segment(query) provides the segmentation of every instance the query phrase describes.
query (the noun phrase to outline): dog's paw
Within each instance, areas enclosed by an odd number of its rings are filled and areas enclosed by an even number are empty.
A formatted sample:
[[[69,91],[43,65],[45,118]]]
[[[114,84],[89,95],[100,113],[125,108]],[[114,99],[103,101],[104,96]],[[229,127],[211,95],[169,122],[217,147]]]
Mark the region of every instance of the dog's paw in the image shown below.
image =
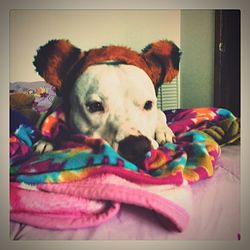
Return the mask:
[[[49,152],[53,150],[54,148],[52,143],[45,140],[40,140],[36,142],[33,146],[33,151],[39,153]]]
[[[167,142],[174,143],[175,143],[175,136],[171,129],[167,126],[160,128],[156,130],[155,137],[156,141],[161,145],[167,143]]]
[[[159,145],[157,141],[153,139],[151,139],[151,147],[154,149],[158,149]]]

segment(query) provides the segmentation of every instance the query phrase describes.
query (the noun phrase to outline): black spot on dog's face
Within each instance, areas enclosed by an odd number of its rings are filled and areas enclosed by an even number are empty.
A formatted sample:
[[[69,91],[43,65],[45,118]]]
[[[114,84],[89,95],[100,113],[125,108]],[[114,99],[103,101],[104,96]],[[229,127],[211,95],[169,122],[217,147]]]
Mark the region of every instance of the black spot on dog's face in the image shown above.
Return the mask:
[[[151,150],[151,144],[150,140],[146,137],[141,135],[140,136],[136,136],[130,135],[119,142],[118,151],[122,157],[133,163],[139,167],[143,167],[144,162],[146,153]]]

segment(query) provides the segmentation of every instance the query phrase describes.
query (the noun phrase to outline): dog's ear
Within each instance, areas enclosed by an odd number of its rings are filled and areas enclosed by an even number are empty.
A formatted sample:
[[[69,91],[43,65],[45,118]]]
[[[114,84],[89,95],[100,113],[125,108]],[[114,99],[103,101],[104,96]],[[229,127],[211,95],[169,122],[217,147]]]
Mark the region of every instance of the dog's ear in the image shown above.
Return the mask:
[[[40,76],[44,78],[46,82],[54,86],[58,89],[60,89],[63,81],[65,80],[68,74],[73,67],[78,61],[82,55],[81,50],[74,46],[67,40],[59,39],[61,40],[50,40],[46,45],[42,46],[37,50],[37,54],[34,58],[33,63],[36,69]]]
[[[155,87],[158,88],[161,84],[165,82],[170,83],[177,75],[179,71],[179,65],[181,53],[179,48],[172,42],[167,40],[160,40],[160,41],[150,44],[142,50],[142,55],[144,59],[147,63],[151,70],[153,74]]]

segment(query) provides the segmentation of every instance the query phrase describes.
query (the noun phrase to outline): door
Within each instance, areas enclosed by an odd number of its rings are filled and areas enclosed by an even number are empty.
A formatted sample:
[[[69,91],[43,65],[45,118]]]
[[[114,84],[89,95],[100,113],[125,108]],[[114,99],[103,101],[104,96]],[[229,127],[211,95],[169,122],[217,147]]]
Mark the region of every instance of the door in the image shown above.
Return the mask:
[[[240,10],[215,10],[215,59],[214,92],[214,106],[226,108],[233,112],[236,116],[240,117]]]

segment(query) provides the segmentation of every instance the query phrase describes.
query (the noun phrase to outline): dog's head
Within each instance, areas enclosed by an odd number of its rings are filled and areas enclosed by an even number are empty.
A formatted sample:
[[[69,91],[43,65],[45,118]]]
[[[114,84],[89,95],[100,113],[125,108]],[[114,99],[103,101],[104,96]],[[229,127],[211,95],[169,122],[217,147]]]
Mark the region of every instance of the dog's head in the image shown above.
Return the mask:
[[[116,150],[119,146],[120,151],[132,143],[138,145],[143,149],[143,153],[150,149],[151,140],[154,136],[157,120],[157,104],[156,93],[159,86],[164,82],[171,82],[178,73],[179,67],[180,53],[178,47],[172,42],[165,40],[150,44],[140,54],[128,48],[119,46],[109,46],[91,50],[84,52],[74,46],[67,40],[52,40],[45,45],[40,47],[34,61],[37,72],[49,83],[56,87],[59,93],[61,93],[70,126],[76,131],[87,134],[101,137],[110,143]],[[135,153],[135,147],[132,152]],[[134,143],[136,139],[138,143]]]

